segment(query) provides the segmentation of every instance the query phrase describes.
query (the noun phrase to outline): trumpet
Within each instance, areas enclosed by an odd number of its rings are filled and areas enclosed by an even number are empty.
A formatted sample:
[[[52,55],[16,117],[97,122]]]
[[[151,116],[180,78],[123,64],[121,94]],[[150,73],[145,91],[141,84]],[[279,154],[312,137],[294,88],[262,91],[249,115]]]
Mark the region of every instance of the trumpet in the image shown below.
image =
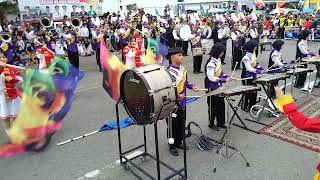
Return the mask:
[[[43,27],[48,28],[52,27],[53,23],[52,19],[51,18],[47,16],[43,16],[40,21],[40,23]]]
[[[0,36],[1,41],[8,43],[11,42],[12,38],[11,34],[8,32],[3,32]]]
[[[82,25],[82,21],[80,17],[72,17],[71,20],[71,26],[76,29],[79,29]]]

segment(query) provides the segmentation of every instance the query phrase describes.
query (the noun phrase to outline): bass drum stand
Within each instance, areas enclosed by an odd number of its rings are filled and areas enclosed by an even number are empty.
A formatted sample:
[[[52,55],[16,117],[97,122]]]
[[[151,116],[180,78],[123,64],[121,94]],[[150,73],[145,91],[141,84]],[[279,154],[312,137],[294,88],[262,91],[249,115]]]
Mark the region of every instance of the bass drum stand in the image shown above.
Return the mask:
[[[223,96],[225,97],[223,98],[227,100],[229,105],[227,108],[227,118],[229,121],[226,125],[225,123],[226,129],[220,142],[222,143],[218,146],[216,153],[220,154],[219,155],[214,164],[213,173],[215,173],[220,162],[222,157],[226,158],[224,159],[229,159],[234,155],[238,153],[239,153],[242,158],[246,163],[246,167],[250,167],[250,165],[247,159],[239,149],[239,148],[236,147],[231,140],[227,138],[228,132],[231,126],[235,115],[234,114],[230,120],[229,117],[229,106],[232,108],[233,112],[236,113],[236,108],[233,107],[231,98],[227,96]],[[234,152],[230,154],[229,149],[229,148],[233,150],[234,150]]]
[[[141,145],[135,147],[126,151],[123,151],[121,141],[120,123],[119,112],[119,105],[120,101],[118,101],[115,106],[116,110],[117,123],[118,129],[118,133],[119,153],[120,163],[124,168],[124,169],[129,171],[132,174],[138,179],[143,180],[147,178],[142,177],[132,170],[130,166],[131,165],[143,174],[149,178],[147,179],[155,180],[160,180],[161,178],[161,173],[160,164],[172,171],[173,173],[163,179],[163,180],[167,180],[172,178],[178,175],[181,177],[179,178],[183,180],[187,179],[187,169],[186,152],[186,148],[184,148],[184,167],[178,170],[177,170],[160,160],[159,152],[158,133],[158,127],[157,125],[158,121],[157,121],[153,123],[154,127],[155,148],[156,152],[156,156],[151,155],[147,150],[146,133],[146,126],[143,126],[143,135],[144,143]],[[151,175],[151,174],[147,172],[137,164],[132,161],[140,157],[143,161],[146,157],[150,157],[152,159],[156,161],[157,169],[157,176],[155,177]],[[144,148],[144,152],[134,157],[130,158],[126,157],[125,155],[139,149]],[[165,103],[161,105],[160,109],[160,113],[158,113],[157,118],[161,114],[163,107],[169,103]],[[185,136],[183,139],[183,146],[186,147]]]

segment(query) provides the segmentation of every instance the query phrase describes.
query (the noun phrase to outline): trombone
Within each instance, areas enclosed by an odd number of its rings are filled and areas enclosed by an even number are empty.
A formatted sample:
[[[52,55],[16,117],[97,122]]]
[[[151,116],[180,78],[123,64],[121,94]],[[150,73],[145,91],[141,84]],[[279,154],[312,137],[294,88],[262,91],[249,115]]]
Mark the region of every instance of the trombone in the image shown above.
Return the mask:
[[[3,32],[0,36],[1,41],[8,43],[11,42],[12,38],[11,34],[8,32]]]

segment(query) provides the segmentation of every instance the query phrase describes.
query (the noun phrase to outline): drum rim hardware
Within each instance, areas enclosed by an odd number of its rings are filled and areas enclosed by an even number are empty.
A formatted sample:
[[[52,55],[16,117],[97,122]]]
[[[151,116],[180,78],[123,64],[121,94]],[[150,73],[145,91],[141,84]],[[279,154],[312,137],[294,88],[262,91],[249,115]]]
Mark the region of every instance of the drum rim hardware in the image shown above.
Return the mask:
[[[176,103],[176,99],[177,95],[174,87],[174,83],[170,80],[172,80],[166,68],[162,66],[158,65],[150,65],[142,67],[131,69],[126,70],[122,75],[120,79],[120,98],[122,101],[125,109],[130,117],[139,125],[145,125],[152,124],[159,119],[154,118],[160,113],[159,107],[160,107],[162,103],[169,102],[166,106],[165,114],[160,114],[161,118],[170,114],[168,108],[174,107]],[[136,120],[137,116],[133,113],[135,113],[134,109],[130,106],[128,108],[125,92],[129,92],[124,88],[125,78],[129,78],[137,79],[145,88],[147,94],[148,92],[148,99],[145,100],[146,103],[151,103],[147,106],[152,106],[145,110],[146,113],[142,115]],[[162,72],[165,78],[171,82],[166,82],[171,85],[157,87],[158,85],[153,86],[153,88],[159,88],[157,89],[152,89],[152,84],[149,84],[148,80],[151,80],[152,74],[149,77],[148,73],[153,73],[151,72],[158,71]],[[128,77],[127,73],[133,73],[132,77]],[[163,97],[166,97],[166,101],[164,101]],[[169,92],[161,92],[167,90]],[[158,110],[159,112],[154,112]],[[167,84],[162,84],[165,85]]]

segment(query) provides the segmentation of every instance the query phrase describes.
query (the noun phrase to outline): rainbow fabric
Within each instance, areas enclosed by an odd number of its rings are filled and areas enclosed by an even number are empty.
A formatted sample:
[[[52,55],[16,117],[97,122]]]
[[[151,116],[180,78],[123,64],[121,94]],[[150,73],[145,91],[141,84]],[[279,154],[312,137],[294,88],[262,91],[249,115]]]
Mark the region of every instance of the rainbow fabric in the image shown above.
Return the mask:
[[[106,48],[105,43],[103,37],[101,41],[100,52],[101,65],[102,69],[103,81],[102,85],[105,90],[106,90],[108,94],[113,100],[118,101],[120,96],[120,87],[119,89],[120,79],[121,75],[126,69],[125,65],[120,61],[118,57],[113,54],[109,55],[107,47]]]
[[[126,70],[127,70],[126,66],[120,61],[118,57],[113,54],[109,54],[107,47],[105,45],[104,39],[102,39],[100,43],[101,43],[100,53],[101,65],[102,69],[103,81],[102,85],[105,90],[106,90],[108,94],[114,101],[118,101],[120,97],[120,80],[122,73]],[[167,55],[168,51],[167,47],[158,41],[154,39],[149,39],[148,42],[147,50],[146,54],[144,58],[144,63],[145,65],[156,64],[163,64],[166,55]]]
[[[166,56],[168,53],[168,47],[162,44],[157,40],[155,39],[149,38],[147,44],[147,50],[146,55],[144,61],[144,62],[146,65],[153,64],[163,64]]]
[[[43,71],[31,69],[27,69],[24,75],[23,87],[22,92],[21,109],[16,119],[7,133],[10,142],[0,148],[0,158],[12,157],[12,156],[30,151],[42,151],[49,143],[52,135],[61,129],[62,121],[69,111],[72,104],[74,92],[79,82],[83,78],[84,73],[65,61],[65,60],[58,57],[55,57],[48,69],[48,71]]]

